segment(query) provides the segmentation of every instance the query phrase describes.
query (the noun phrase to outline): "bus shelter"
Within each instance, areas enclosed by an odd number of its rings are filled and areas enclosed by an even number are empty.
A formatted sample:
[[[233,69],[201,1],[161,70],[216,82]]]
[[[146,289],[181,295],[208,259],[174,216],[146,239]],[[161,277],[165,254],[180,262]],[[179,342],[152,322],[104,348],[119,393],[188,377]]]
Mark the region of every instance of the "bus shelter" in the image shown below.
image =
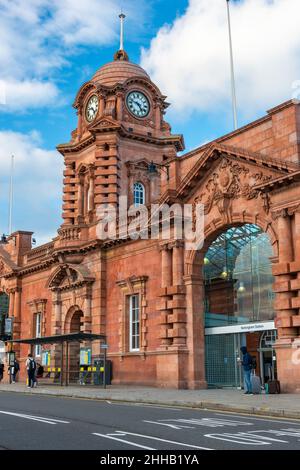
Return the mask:
[[[61,350],[60,354],[61,358],[60,386],[69,386],[69,349],[70,343],[78,343],[87,342],[100,341],[100,347],[104,350],[103,373],[103,386],[106,387],[106,376],[107,378],[106,369],[107,365],[106,354],[107,351],[106,336],[97,334],[78,332],[80,333],[72,333],[60,335],[56,335],[37,338],[33,338],[9,340],[7,342],[13,346],[13,344],[26,344],[31,345],[31,347],[38,345],[61,345]],[[65,374],[62,372],[65,371]]]

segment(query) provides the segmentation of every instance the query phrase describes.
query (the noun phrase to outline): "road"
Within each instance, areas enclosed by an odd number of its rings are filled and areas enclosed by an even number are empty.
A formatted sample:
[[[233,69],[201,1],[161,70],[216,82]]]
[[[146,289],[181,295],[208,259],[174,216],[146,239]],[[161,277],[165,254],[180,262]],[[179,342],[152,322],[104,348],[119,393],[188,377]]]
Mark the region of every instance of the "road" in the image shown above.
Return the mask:
[[[88,400],[41,396],[0,392],[0,449],[15,450],[96,450],[100,451],[115,450],[123,451],[141,450],[145,451],[160,450],[200,451],[204,449],[219,450],[300,450],[300,421],[288,419],[258,417],[239,414],[191,409],[161,407],[156,405],[114,403]]]

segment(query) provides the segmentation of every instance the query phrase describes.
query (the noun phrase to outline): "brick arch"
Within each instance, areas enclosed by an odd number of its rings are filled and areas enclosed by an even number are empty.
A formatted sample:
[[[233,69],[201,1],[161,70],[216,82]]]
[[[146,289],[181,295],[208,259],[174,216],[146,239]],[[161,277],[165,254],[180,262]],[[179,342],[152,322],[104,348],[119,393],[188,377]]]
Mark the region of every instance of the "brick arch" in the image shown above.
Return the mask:
[[[82,318],[83,320],[84,314],[82,310],[79,306],[75,305],[71,307],[70,307],[67,312],[65,317],[64,324],[64,329],[63,327],[64,334],[69,334],[67,333],[75,332],[70,330],[72,330],[72,319],[73,321],[75,315],[80,314],[80,318]],[[78,332],[80,331],[80,328],[79,327],[79,331],[75,331]]]
[[[267,219],[260,218],[256,215],[242,213],[239,218],[235,217],[231,222],[226,224],[218,218],[219,219],[214,219],[204,227],[204,242],[203,247],[199,250],[194,250],[188,251],[185,260],[185,275],[199,274],[199,268],[201,268],[203,264],[203,259],[206,252],[211,243],[222,233],[232,227],[241,226],[247,224],[254,224],[261,228],[263,232],[269,236],[271,245],[273,250],[274,257],[278,257],[278,240],[277,233],[274,227],[274,222]]]

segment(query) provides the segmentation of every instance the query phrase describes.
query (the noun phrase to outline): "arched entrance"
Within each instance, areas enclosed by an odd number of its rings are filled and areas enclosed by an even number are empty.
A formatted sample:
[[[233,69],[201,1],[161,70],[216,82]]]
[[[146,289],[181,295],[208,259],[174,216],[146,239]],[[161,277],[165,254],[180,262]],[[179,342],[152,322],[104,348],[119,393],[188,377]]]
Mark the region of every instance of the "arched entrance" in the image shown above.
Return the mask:
[[[71,383],[78,382],[79,378],[80,370],[80,343],[73,343],[73,342],[69,344],[69,355],[68,359],[69,367],[69,382]],[[78,333],[81,331],[81,327],[83,323],[83,318],[84,314],[80,308],[74,305],[68,312],[65,323],[65,333]]]
[[[273,303],[274,295],[272,287],[274,281],[272,273],[270,258],[274,255],[269,237],[261,228],[254,224],[245,224],[228,228],[218,234],[217,238],[210,243],[206,250],[203,261],[205,343],[205,369],[206,379],[209,386],[221,386],[241,387],[243,382],[243,374],[238,362],[241,346],[246,346],[251,355],[255,357],[257,365],[257,371],[263,378],[264,360],[268,357],[260,355],[260,342],[262,332],[275,329]]]

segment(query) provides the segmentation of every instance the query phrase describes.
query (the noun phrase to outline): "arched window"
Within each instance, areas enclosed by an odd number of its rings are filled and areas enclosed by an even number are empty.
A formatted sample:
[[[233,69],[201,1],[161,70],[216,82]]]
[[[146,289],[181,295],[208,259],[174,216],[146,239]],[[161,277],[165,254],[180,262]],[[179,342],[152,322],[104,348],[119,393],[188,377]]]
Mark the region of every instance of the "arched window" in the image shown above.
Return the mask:
[[[142,183],[138,182],[134,184],[134,205],[137,206],[143,204],[145,204],[145,189]]]

